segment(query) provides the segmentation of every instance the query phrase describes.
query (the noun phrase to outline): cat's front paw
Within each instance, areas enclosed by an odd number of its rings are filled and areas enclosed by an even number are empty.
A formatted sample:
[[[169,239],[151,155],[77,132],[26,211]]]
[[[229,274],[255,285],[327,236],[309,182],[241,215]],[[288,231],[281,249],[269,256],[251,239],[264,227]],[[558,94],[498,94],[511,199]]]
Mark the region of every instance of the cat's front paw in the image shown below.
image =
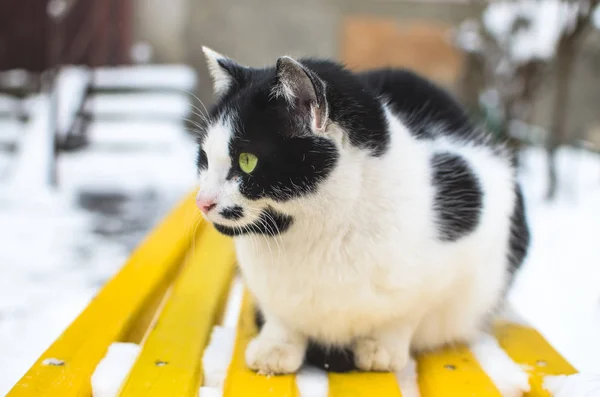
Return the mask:
[[[409,361],[409,351],[408,346],[396,346],[389,344],[385,344],[376,339],[365,338],[357,341],[354,347],[354,352],[355,364],[358,369],[364,371],[397,372],[405,368]]]
[[[288,374],[296,372],[304,362],[305,346],[263,338],[259,336],[253,339],[248,345],[246,352],[246,361],[248,366],[252,369],[263,375],[280,374]]]

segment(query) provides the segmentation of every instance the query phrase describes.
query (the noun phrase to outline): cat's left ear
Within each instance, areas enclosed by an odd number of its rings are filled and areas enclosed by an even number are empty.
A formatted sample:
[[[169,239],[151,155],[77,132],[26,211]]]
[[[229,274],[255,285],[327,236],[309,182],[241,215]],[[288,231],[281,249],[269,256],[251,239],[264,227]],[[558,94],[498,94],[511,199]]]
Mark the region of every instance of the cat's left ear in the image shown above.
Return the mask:
[[[214,51],[207,47],[203,46],[202,49],[206,58],[209,71],[213,81],[213,87],[215,96],[218,98],[220,97],[230,90],[242,88],[250,79],[251,69],[241,65],[229,58]]]
[[[297,61],[287,56],[278,59],[276,67],[277,80],[272,93],[277,97],[283,97],[293,111],[297,113],[302,119],[310,120],[312,128],[315,132],[324,132],[327,126],[328,120],[328,106],[326,98],[326,87],[325,82],[321,79],[312,71]]]

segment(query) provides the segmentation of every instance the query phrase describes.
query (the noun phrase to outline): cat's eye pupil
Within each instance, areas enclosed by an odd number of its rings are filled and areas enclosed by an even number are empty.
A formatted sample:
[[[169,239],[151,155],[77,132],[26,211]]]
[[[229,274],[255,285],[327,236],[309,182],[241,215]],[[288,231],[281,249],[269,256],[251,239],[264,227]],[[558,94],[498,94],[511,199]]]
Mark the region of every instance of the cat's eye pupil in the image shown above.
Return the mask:
[[[258,159],[254,154],[248,153],[241,153],[239,157],[239,165],[241,170],[246,173],[249,174],[255,169],[258,161]]]

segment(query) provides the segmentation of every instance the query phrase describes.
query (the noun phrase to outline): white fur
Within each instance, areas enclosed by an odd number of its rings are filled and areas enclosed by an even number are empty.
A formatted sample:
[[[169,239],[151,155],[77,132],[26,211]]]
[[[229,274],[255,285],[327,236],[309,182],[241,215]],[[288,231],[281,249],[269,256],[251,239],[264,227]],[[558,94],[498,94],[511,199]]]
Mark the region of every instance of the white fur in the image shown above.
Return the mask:
[[[401,370],[408,361],[409,349],[427,349],[458,340],[471,340],[478,335],[484,317],[500,300],[507,277],[509,220],[514,204],[514,182],[512,169],[508,160],[492,153],[490,149],[448,139],[416,141],[399,119],[386,109],[386,115],[392,139],[390,150],[379,159],[350,145],[337,125],[329,124],[325,135],[335,142],[341,154],[338,165],[316,194],[282,203],[268,201],[250,202],[224,184],[218,193],[219,199],[235,202],[254,214],[267,205],[294,217],[294,224],[288,231],[274,238],[249,234],[235,239],[239,262],[246,282],[265,313],[266,325],[247,351],[247,361],[251,367],[265,373],[284,373],[298,370],[308,337],[332,344],[353,344],[359,368],[379,370]],[[430,157],[437,151],[448,151],[460,154],[473,168],[485,193],[481,218],[476,231],[455,242],[443,242],[438,240],[433,208],[435,191],[431,183]],[[212,146],[224,157],[223,149],[231,134],[223,133],[228,124],[224,120],[210,129],[204,147],[209,155],[209,168],[204,178],[211,183],[200,191],[218,188],[213,182],[226,173],[224,160],[220,166],[212,163]],[[253,220],[252,215],[237,221],[245,225]],[[219,223],[223,220],[211,213],[208,218]]]
[[[224,116],[219,122],[209,127],[203,145],[203,149],[208,158],[209,168],[209,172],[199,172],[199,182],[202,187],[197,193],[196,198],[200,201],[212,201],[217,204],[216,208],[211,212],[211,220],[227,226],[235,226],[240,222],[233,222],[220,216],[219,213],[221,209],[238,204],[244,206],[248,215],[244,218],[248,224],[259,218],[259,212],[249,210],[254,203],[242,197],[239,191],[239,180],[235,178],[227,180],[228,172],[232,166],[229,151],[229,142],[232,137],[232,120],[231,116]]]
[[[202,49],[204,53],[206,58],[209,71],[213,80],[213,86],[214,92],[217,97],[225,93],[231,84],[232,78],[230,74],[219,65],[218,61],[226,59],[228,58],[203,45]]]

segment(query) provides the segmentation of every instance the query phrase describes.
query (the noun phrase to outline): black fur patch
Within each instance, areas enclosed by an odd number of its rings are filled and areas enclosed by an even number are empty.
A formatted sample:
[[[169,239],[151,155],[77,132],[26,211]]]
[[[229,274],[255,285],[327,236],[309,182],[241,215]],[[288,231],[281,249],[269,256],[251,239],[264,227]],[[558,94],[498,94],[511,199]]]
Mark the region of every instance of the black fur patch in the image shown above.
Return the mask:
[[[274,67],[261,69],[247,68],[226,61],[223,65],[235,78],[235,82],[210,112],[208,122],[214,122],[220,117],[235,109],[239,138],[251,143],[253,139],[245,134],[252,135],[253,130],[265,141],[269,142],[275,133],[287,139],[302,136],[306,137],[309,125],[299,126],[292,122],[295,117],[294,109],[289,109],[283,98],[275,98],[272,94],[273,87],[277,84],[276,71]],[[298,61],[309,71],[310,75],[323,81],[325,86],[329,120],[342,126],[347,133],[350,143],[360,148],[367,150],[374,156],[382,156],[389,146],[390,139],[384,114],[379,100],[366,89],[362,81],[354,74],[335,62],[311,59],[302,59]],[[310,154],[311,150],[306,151],[302,154]],[[289,146],[295,146],[293,142]]]
[[[483,203],[482,191],[478,180],[471,170],[469,165],[463,158],[456,154],[444,152],[435,154],[431,161],[433,172],[433,185],[436,190],[434,206],[437,214],[439,231],[439,238],[443,241],[455,241],[467,235],[475,229],[479,221]]]
[[[274,98],[271,91],[276,81],[275,72],[273,68],[261,70],[253,69],[245,74],[245,78],[251,78],[251,82],[236,90],[230,90],[209,114],[209,123],[214,123],[223,118],[229,119],[234,133],[229,143],[232,167],[227,178],[240,178],[240,193],[250,200],[270,198],[276,201],[284,201],[303,195],[314,193],[320,183],[331,173],[337,162],[339,155],[335,146],[330,140],[305,131],[292,121],[291,111],[283,98]],[[248,175],[239,168],[239,155],[245,152],[257,155],[258,161],[256,168]]]
[[[202,150],[200,149],[197,153],[196,163],[197,165],[198,170],[206,170],[208,167],[208,161],[206,153]]]
[[[526,219],[524,199],[519,185],[515,185],[516,192],[515,207],[511,219],[511,224],[509,246],[509,262],[513,273],[519,269],[527,253],[530,241],[530,233]]]
[[[352,350],[349,348],[337,348],[324,346],[313,341],[309,341],[305,357],[305,363],[311,366],[319,368],[328,372],[343,373],[357,370],[354,361],[354,356]],[[255,319],[257,327],[260,330],[264,324],[264,318],[260,310],[256,307],[255,312]]]
[[[252,69],[243,67],[239,65],[233,61],[229,59],[219,59],[218,63],[220,67],[227,71],[227,72],[231,78],[231,82],[227,88],[226,92],[223,94],[223,98],[235,93],[246,86],[251,83],[252,79]]]
[[[339,155],[334,144],[327,139],[316,136],[296,136],[294,129],[283,109],[269,105],[268,99],[261,94],[240,99],[239,110],[235,117],[233,126],[235,133],[230,145],[233,166],[229,176],[241,178],[240,193],[250,200],[255,200],[267,197],[277,201],[285,201],[297,197],[313,193],[317,190],[319,184],[329,175],[336,165]],[[251,174],[246,174],[239,167],[238,157],[242,152],[250,152],[258,157],[258,164]]]
[[[343,373],[357,370],[354,360],[354,356],[353,351],[349,348],[327,347],[310,340],[305,357],[305,362],[309,365],[319,368],[328,372]]]
[[[416,139],[434,139],[441,135],[448,135],[463,141],[484,144],[490,144],[490,135],[473,124],[465,110],[449,93],[431,82],[408,70],[394,69],[379,69],[361,73],[360,77],[374,94],[387,100],[393,111],[400,116]]]
[[[384,113],[379,100],[372,93],[365,89],[363,81],[355,74],[333,62],[321,60],[305,59],[300,61],[318,75],[326,84],[326,97],[329,108],[329,118],[340,125],[348,133],[349,141],[355,146],[369,151],[374,156],[378,157],[386,153],[390,143],[390,138]]]
[[[244,211],[242,207],[237,205],[234,206],[225,208],[220,212],[220,215],[226,219],[231,220],[236,220],[241,219],[244,215]]]
[[[221,225],[215,223],[214,225],[217,231],[228,236],[238,236],[246,234],[257,234],[273,236],[284,232],[293,224],[293,218],[290,216],[282,214],[270,208],[263,211],[257,221],[251,224],[239,227],[233,227]]]

